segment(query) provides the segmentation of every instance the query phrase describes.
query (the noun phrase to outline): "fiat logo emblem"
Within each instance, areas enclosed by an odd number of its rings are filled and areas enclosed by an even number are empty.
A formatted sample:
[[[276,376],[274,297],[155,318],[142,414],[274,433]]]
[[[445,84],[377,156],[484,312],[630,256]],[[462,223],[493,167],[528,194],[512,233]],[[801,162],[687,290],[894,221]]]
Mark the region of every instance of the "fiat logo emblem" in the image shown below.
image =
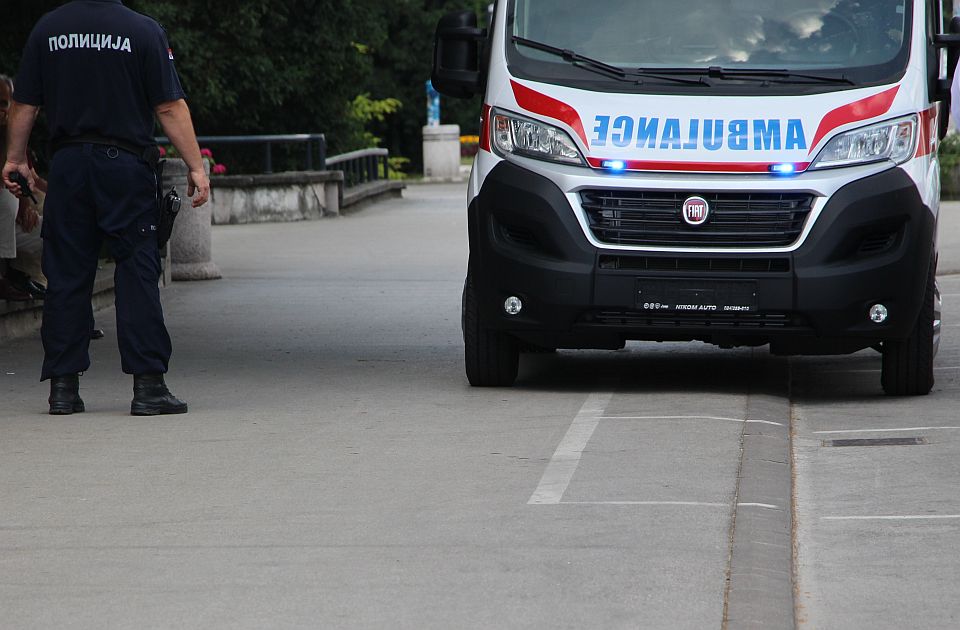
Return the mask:
[[[708,219],[710,212],[710,207],[707,201],[703,197],[695,196],[685,200],[682,207],[682,216],[684,221],[689,225],[698,226],[704,224]]]

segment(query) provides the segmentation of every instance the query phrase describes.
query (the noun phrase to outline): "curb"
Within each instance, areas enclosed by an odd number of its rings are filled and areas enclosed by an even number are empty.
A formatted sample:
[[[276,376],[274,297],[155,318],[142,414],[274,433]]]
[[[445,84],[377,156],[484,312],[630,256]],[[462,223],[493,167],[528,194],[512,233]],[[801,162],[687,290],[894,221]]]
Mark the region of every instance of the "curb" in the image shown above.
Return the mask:
[[[794,630],[795,624],[793,562],[792,473],[790,421],[789,373],[786,361],[779,361],[769,371],[770,377],[762,384],[767,393],[751,393],[748,399],[742,442],[742,456],[731,536],[731,550],[723,627],[728,629],[753,628]]]

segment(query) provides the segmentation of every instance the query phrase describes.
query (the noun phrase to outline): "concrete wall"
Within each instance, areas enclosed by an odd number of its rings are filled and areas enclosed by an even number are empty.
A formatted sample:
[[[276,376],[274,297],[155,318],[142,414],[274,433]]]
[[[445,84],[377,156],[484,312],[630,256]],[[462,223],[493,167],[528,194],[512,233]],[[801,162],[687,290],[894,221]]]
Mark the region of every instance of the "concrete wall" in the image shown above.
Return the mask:
[[[343,182],[343,173],[336,171],[312,172],[290,172],[267,175],[216,176],[211,179],[212,189],[212,219],[214,224],[235,224],[313,220],[340,214]]]

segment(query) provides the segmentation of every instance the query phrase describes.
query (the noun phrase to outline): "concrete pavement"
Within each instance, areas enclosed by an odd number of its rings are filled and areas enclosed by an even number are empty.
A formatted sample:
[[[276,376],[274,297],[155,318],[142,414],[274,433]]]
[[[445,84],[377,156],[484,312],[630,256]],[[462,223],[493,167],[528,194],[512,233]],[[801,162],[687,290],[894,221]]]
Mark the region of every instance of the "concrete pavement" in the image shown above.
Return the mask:
[[[960,627],[960,473],[960,303],[960,276],[941,277],[944,306],[943,341],[935,363],[936,384],[930,397],[894,400],[877,395],[878,355],[869,350],[841,360],[806,358],[792,360],[798,558],[798,617],[802,628],[943,629]],[[902,444],[870,445],[872,440],[892,440]]]
[[[742,481],[750,462],[783,466],[792,456],[786,443],[770,456],[752,457],[754,441],[767,441],[760,428],[793,425],[799,622],[808,628],[954,627],[957,613],[959,521],[837,521],[836,516],[955,514],[957,444],[951,429],[915,431],[927,446],[860,449],[827,448],[819,431],[951,426],[960,388],[956,277],[944,279],[948,322],[934,396],[894,402],[879,395],[878,355],[789,360],[770,357],[762,350],[723,351],[698,344],[632,344],[622,352],[570,352],[526,358],[516,389],[471,390],[463,377],[458,311],[467,251],[462,185],[408,188],[405,198],[341,219],[316,223],[215,227],[213,251],[224,281],[175,285],[163,294],[176,349],[169,384],[192,405],[187,417],[129,418],[130,381],[120,374],[110,310],[99,315],[108,339],[93,344],[94,366],[82,380],[88,414],[65,418],[45,416],[46,387],[36,382],[41,350],[35,336],[0,345],[0,628],[680,628],[753,627],[751,600],[737,600],[726,578],[749,577],[750,557],[781,544],[744,529],[751,516],[787,508],[740,494],[759,490]],[[942,247],[941,271],[960,267],[960,203],[944,208]],[[574,467],[535,504],[553,464],[570,461],[563,447],[579,440]],[[773,579],[792,575],[788,550]],[[788,600],[776,625],[794,624]]]
[[[224,281],[176,285],[164,295],[176,349],[169,384],[192,405],[188,416],[148,419],[129,418],[129,380],[121,376],[108,312],[100,317],[109,338],[93,346],[95,367],[82,379],[88,414],[67,418],[44,416],[46,387],[36,382],[40,350],[35,337],[3,346],[0,463],[0,604],[0,627],[394,628],[591,627],[707,628],[722,623],[730,520],[740,448],[738,422],[692,425],[667,453],[655,437],[670,428],[607,422],[596,431],[598,453],[619,452],[619,461],[635,462],[632,474],[602,457],[584,463],[570,488],[570,500],[676,499],[705,505],[527,505],[549,460],[598,379],[618,379],[612,402],[617,413],[662,415],[678,405],[666,392],[650,401],[653,361],[632,364],[633,354],[577,353],[525,369],[522,387],[511,390],[471,390],[463,377],[458,305],[467,255],[461,187],[412,188],[405,200],[330,223],[217,228],[213,247]],[[706,403],[734,418],[741,417],[748,397],[718,388]],[[657,458],[687,460],[690,483],[678,488]],[[731,354],[716,352],[700,367],[704,376],[736,362]],[[661,481],[631,488],[637,474],[659,468]],[[676,361],[702,356],[697,349],[669,348]],[[621,442],[653,430],[625,453]],[[686,413],[703,413],[702,404],[691,396]]]

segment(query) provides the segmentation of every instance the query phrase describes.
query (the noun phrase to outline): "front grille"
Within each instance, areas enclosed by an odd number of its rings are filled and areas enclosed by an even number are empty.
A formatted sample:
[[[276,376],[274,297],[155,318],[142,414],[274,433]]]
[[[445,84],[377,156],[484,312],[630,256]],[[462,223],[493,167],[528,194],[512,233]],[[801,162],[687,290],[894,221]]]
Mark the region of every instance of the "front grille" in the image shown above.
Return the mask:
[[[599,259],[599,268],[605,270],[652,271],[664,271],[742,273],[784,273],[790,271],[790,258],[778,258],[691,257],[602,255]]]
[[[802,193],[746,193],[728,192],[701,194],[710,204],[710,216],[705,224],[698,226],[688,225],[681,217],[682,203],[692,195],[686,192],[619,190],[586,190],[581,192],[581,199],[593,235],[601,242],[613,245],[696,247],[783,247],[795,243],[802,232],[813,205],[814,195]]]
[[[581,323],[622,328],[649,328],[702,329],[706,328],[727,330],[768,329],[804,329],[808,326],[802,318],[781,313],[727,313],[695,314],[674,314],[652,313],[637,311],[599,311],[586,314],[580,319]]]

